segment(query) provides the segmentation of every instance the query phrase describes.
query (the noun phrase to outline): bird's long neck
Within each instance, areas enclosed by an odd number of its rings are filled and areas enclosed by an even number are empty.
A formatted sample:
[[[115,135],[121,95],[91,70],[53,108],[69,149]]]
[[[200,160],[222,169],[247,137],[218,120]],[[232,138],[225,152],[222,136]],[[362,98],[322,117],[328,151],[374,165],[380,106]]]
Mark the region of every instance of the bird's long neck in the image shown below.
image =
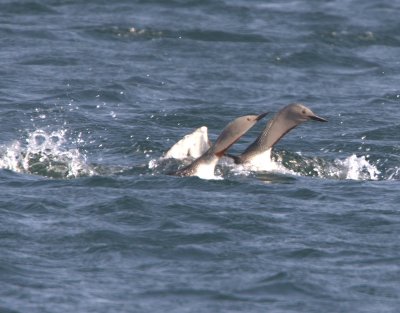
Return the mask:
[[[279,112],[266,126],[254,142],[247,147],[247,148],[239,157],[242,163],[246,162],[246,160],[264,152],[270,149],[287,133],[298,125],[297,121],[292,120],[287,118],[286,114],[283,112]]]

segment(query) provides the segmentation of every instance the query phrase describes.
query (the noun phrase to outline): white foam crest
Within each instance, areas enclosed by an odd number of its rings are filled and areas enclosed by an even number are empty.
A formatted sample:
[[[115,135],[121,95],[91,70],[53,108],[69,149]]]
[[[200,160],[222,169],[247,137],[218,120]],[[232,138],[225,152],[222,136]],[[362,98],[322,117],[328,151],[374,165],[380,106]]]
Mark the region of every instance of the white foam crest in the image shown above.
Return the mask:
[[[337,167],[339,178],[342,178],[356,180],[378,180],[381,173],[376,166],[372,164],[367,160],[365,156],[358,156],[354,154],[343,160],[335,160],[334,163]]]
[[[49,132],[40,129],[29,133],[25,145],[18,141],[13,142],[7,146],[3,146],[0,155],[0,168],[7,169],[17,172],[35,174],[57,178],[72,178],[82,176],[89,176],[95,174],[93,170],[87,164],[86,156],[75,148],[65,148],[65,138],[66,130],[60,130]]]

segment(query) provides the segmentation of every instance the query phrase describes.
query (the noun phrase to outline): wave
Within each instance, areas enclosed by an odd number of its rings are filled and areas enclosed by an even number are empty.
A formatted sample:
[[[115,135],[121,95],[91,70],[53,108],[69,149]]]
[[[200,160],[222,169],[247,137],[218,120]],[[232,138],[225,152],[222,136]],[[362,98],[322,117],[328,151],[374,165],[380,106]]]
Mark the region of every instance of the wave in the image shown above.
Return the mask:
[[[92,37],[106,39],[107,40],[111,38],[118,39],[143,40],[150,40],[166,38],[173,39],[187,39],[196,41],[207,42],[258,42],[263,43],[270,41],[262,35],[252,33],[216,30],[190,29],[177,30],[145,28],[131,26],[133,27],[108,26],[106,27],[94,27],[86,28],[82,31]]]

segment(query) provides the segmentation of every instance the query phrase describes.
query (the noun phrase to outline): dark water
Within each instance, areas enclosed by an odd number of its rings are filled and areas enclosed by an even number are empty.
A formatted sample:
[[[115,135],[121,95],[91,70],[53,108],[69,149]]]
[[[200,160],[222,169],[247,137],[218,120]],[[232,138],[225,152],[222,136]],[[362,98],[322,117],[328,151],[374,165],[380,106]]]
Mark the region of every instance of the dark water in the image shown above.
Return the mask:
[[[400,25],[398,1],[180,1],[82,1],[74,0],[14,1],[0,0],[0,185],[0,312],[400,312],[400,272],[400,186],[400,121]],[[170,177],[164,174],[171,164],[158,159],[179,138],[201,125],[208,125],[212,140],[229,121],[244,114],[274,111],[293,101],[304,102],[318,114],[329,119],[329,123],[308,122],[287,135],[274,149],[274,157],[281,170],[271,173],[238,173],[219,165],[224,180]],[[263,127],[258,124],[232,148],[232,152],[242,151]]]

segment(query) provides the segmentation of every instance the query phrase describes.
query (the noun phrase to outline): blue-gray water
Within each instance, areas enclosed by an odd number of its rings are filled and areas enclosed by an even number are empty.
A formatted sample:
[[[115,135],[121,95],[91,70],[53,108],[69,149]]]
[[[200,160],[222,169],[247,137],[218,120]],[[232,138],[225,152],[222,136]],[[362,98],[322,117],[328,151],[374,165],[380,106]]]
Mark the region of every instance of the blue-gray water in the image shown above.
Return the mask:
[[[400,6],[398,1],[300,1],[196,0],[154,1],[0,0],[0,312],[358,312],[400,312],[400,185],[400,110]],[[328,123],[307,122],[291,132],[275,147],[274,158],[285,170],[272,173],[238,173],[223,165],[217,168],[224,180],[173,177],[164,174],[177,163],[159,160],[165,151],[185,134],[202,125],[208,126],[212,140],[229,121],[241,115],[276,110],[294,101],[306,103],[317,114],[329,119]],[[241,151],[258,135],[264,121],[247,133],[231,150],[234,154]]]

